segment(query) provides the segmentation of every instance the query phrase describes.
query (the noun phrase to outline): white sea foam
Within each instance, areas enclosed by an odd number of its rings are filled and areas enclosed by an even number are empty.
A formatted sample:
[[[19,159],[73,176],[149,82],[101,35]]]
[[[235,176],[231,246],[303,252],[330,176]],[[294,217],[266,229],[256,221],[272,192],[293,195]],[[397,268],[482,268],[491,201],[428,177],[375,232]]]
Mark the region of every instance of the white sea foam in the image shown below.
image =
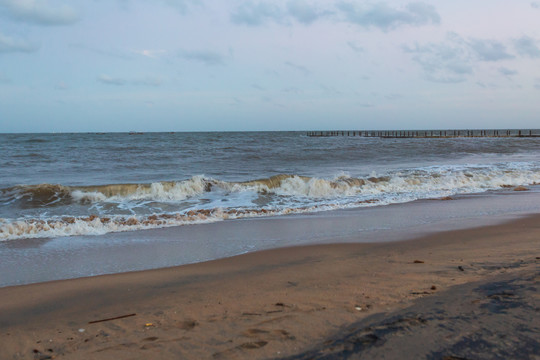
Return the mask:
[[[285,208],[278,210],[256,209],[226,210],[220,209],[190,211],[186,213],[151,215],[152,216],[108,217],[91,216],[78,218],[70,217],[57,217],[46,220],[36,219],[24,219],[13,221],[0,220],[0,241],[30,238],[59,237],[85,235],[102,235],[107,233],[140,230],[194,224],[210,223],[230,219],[235,219],[268,216],[284,215],[294,213],[301,213],[337,209],[338,205],[329,205],[295,208]]]

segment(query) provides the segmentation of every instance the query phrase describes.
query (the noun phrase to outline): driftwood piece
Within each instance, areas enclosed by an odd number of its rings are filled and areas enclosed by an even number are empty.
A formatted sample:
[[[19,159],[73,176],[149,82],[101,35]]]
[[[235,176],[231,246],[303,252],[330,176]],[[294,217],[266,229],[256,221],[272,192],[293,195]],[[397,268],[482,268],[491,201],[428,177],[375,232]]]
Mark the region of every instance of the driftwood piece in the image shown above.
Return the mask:
[[[132,314],[123,315],[115,317],[98,320],[88,322],[88,324],[91,324],[103,322],[120,319],[129,317],[136,316],[136,313],[132,313]]]

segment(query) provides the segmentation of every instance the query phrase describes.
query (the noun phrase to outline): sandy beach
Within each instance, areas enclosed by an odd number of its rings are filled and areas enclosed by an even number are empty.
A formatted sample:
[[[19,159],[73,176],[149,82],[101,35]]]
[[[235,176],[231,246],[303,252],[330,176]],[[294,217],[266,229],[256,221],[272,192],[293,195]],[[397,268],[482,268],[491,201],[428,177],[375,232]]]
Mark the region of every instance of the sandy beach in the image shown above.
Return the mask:
[[[374,244],[339,244],[292,247],[257,252],[214,261],[169,268],[0,288],[0,346],[2,359],[183,359],[352,358],[361,357],[364,352],[370,353],[369,358],[397,358],[406,343],[416,357],[449,359],[462,358],[498,358],[496,354],[512,353],[512,349],[521,348],[521,358],[540,356],[540,300],[537,289],[540,278],[540,215],[534,215],[498,225],[439,233],[412,240]],[[511,312],[497,307],[497,302],[506,304],[513,299]],[[473,319],[457,321],[466,311]],[[520,290],[516,290],[516,281],[521,281]],[[446,331],[430,331],[430,326]],[[457,306],[460,299],[467,304]],[[508,341],[499,341],[509,335]]]
[[[540,0],[485,2],[472,1],[154,0],[0,0],[0,360],[340,360],[344,359],[427,360],[540,360],[540,27]]]

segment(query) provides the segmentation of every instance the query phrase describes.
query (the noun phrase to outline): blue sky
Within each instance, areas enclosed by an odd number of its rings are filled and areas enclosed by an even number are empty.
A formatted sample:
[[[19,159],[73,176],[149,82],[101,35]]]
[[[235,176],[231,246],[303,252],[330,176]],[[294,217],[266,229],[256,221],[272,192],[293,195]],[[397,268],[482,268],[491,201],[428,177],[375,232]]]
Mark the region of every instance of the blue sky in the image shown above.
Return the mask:
[[[540,128],[540,1],[479,0],[475,1],[321,1],[299,0],[256,1],[178,0],[0,0],[0,132],[284,130],[331,129],[486,128]]]

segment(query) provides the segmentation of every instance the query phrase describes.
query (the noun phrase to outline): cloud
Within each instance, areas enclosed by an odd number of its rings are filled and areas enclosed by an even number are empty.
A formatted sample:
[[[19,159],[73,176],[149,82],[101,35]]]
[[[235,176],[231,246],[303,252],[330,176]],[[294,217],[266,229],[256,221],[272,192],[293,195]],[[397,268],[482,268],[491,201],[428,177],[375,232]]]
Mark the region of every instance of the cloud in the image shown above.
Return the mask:
[[[292,19],[305,25],[309,25],[321,18],[333,14],[328,10],[320,9],[320,7],[305,0],[289,0],[284,7],[279,6],[273,2],[269,1],[261,1],[257,2],[251,1],[246,1],[241,4],[232,12],[231,17],[232,22],[239,25],[256,26],[260,26],[270,22],[281,24],[290,24]]]
[[[514,57],[506,52],[506,48],[503,44],[499,42],[494,40],[489,40],[473,39],[469,41],[469,46],[480,60],[485,61],[497,61],[501,60],[510,59]]]
[[[513,41],[514,47],[519,54],[523,56],[527,56],[532,58],[536,58],[540,57],[540,50],[537,45],[537,41],[528,36],[524,36],[520,38]]]
[[[166,53],[166,51],[164,50],[154,50],[144,49],[142,50],[133,50],[133,53],[144,56],[150,58],[157,58],[161,55]]]
[[[538,90],[540,90],[540,78],[536,78],[535,81],[534,88]]]
[[[40,47],[36,44],[27,40],[23,39],[14,38],[0,33],[0,53],[9,53],[18,52],[29,53],[37,51]]]
[[[198,6],[203,5],[201,0],[145,0],[147,3],[165,5],[170,7],[176,10],[181,14],[186,14],[191,6]],[[140,0],[117,0],[120,6],[125,10],[130,10],[134,2],[137,3],[142,1]]]
[[[113,77],[106,75],[101,75],[97,77],[97,81],[103,84],[108,85],[119,86],[130,85],[147,86],[151,86],[155,87],[160,86],[162,82],[159,78],[155,78],[151,77],[130,79],[118,77]]]
[[[515,58],[514,56],[508,53],[505,45],[501,42],[489,39],[464,39],[456,33],[448,33],[445,40],[440,43],[431,43],[423,45],[416,44],[412,47],[404,46],[403,49],[406,53],[412,54],[412,59],[420,65],[424,71],[428,80],[438,82],[454,83],[465,81],[468,75],[472,74],[475,65],[479,62],[493,62]],[[506,69],[508,73],[503,75],[509,76],[512,70]],[[499,70],[502,74],[504,70]]]
[[[351,41],[350,40],[347,44],[352,50],[358,53],[364,52],[365,50],[364,48]]]
[[[174,8],[178,11],[183,14],[187,12],[189,6],[192,5],[200,5],[202,1],[192,0],[162,0],[163,3]]]
[[[210,51],[182,51],[180,55],[183,59],[202,63],[205,65],[209,66],[224,65],[224,59],[222,55],[218,53]]]
[[[531,2],[530,4],[532,8],[539,9],[540,7],[540,3],[538,2]]]
[[[256,3],[249,1],[250,2],[245,2],[236,8],[236,10],[232,13],[231,18],[232,22],[239,25],[256,26],[262,25],[268,21],[281,22],[283,18],[283,14],[278,6],[271,2],[262,2]]]
[[[500,74],[504,75],[505,76],[513,76],[518,74],[518,71],[510,69],[504,67],[500,67],[498,70]]]
[[[359,7],[355,3],[342,1],[335,6],[345,15],[347,21],[367,28],[375,27],[385,31],[391,30],[404,25],[417,26],[440,23],[440,16],[432,5],[421,2],[410,3],[401,9],[391,7],[385,3],[380,3]]]
[[[461,82],[466,80],[466,75],[473,73],[470,53],[466,42],[456,34],[450,33],[445,41],[441,43],[432,43],[425,45],[419,45],[417,44],[413,47],[404,46],[403,50],[407,53],[413,54],[412,59],[420,65],[425,72],[427,80],[436,82],[451,83]]]
[[[287,4],[287,9],[289,14],[299,22],[307,25],[312,23],[322,17],[331,14],[327,11],[321,11],[315,6],[308,3],[304,0],[290,0]]]
[[[48,26],[63,25],[67,25],[72,24],[78,21],[79,17],[76,11],[71,7],[67,5],[59,6],[55,6],[46,0],[0,0],[0,9],[5,9],[4,14],[9,18],[13,20],[38,25]]]
[[[431,23],[436,24],[440,23],[440,16],[432,5],[421,2],[413,2],[400,9],[392,7],[384,3],[379,3],[367,6],[359,7],[355,3],[344,1],[325,9],[306,0],[289,0],[284,7],[268,0],[258,1],[251,0],[242,2],[231,14],[231,21],[237,25],[260,26],[270,22],[288,25],[294,20],[305,25],[309,25],[323,18],[331,17],[336,21],[353,23],[367,28],[375,27],[385,31],[391,30],[403,25],[419,26]]]
[[[97,81],[107,85],[124,86],[127,82],[125,79],[121,78],[117,78],[111,77],[107,75],[100,75],[99,77],[98,75]]]
[[[295,64],[287,61],[287,62],[283,63],[287,66],[301,73],[306,76],[310,74],[310,71],[305,67],[301,65]]]

